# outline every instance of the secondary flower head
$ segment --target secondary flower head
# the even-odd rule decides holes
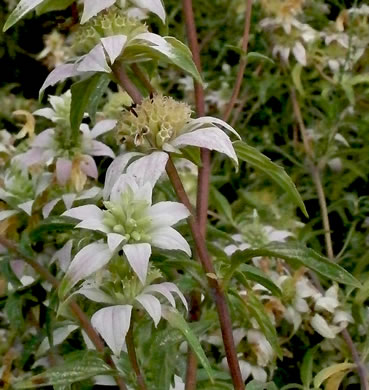
[[[164,170],[168,157],[165,153],[158,152],[141,158],[130,165],[125,173],[119,175],[111,189],[108,201],[104,202],[105,206],[104,210],[94,205],[87,205],[73,208],[62,214],[82,221],[75,227],[99,231],[105,235],[104,243],[93,243],[83,248],[75,257],[66,275],[66,289],[73,287],[76,283],[104,266],[118,251],[122,249],[128,262],[143,284],[145,283],[152,246],[162,249],[179,250],[191,255],[190,247],[187,242],[172,226],[179,221],[188,217],[190,213],[184,205],[174,202],[162,202],[152,205],[152,189]],[[111,182],[110,172],[104,186],[110,186]]]
[[[172,98],[157,94],[157,95],[143,99],[142,103],[130,110],[125,111],[118,122],[117,127],[117,136],[119,141],[131,146],[138,147],[143,150],[157,149],[161,149],[168,152],[179,152],[178,148],[191,145],[218,151],[227,155],[237,163],[237,157],[230,139],[221,127],[225,128],[234,134],[239,137],[237,133],[233,128],[223,121],[219,119],[211,117],[203,117],[195,119],[191,119],[191,109],[187,104],[177,101]]]
[[[81,191],[86,183],[88,176],[96,179],[98,174],[96,164],[92,156],[106,156],[114,158],[114,152],[107,146],[103,143],[96,140],[97,137],[113,129],[117,122],[113,120],[104,120],[97,123],[91,131],[85,123],[81,125],[80,132],[72,132],[69,121],[71,100],[70,90],[60,97],[56,96],[51,96],[49,100],[52,108],[45,108],[38,110],[33,114],[44,117],[55,123],[55,128],[48,129],[39,134],[33,141],[29,150],[21,155],[17,156],[17,160],[24,166],[31,166],[37,164],[43,164],[50,165],[55,163],[55,169],[57,181],[61,185],[66,185],[70,180],[77,191]]]

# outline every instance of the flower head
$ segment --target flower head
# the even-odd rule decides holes
[[[98,231],[104,234],[104,242],[91,244],[83,248],[75,257],[66,275],[66,285],[68,289],[84,278],[101,268],[121,249],[130,265],[142,283],[145,283],[152,246],[162,249],[183,251],[189,255],[191,254],[190,248],[187,242],[172,226],[179,221],[188,217],[190,213],[184,205],[174,202],[162,202],[152,205],[152,189],[164,170],[168,157],[165,153],[156,152],[148,156],[143,157],[131,164],[125,173],[119,175],[112,187],[103,210],[94,205],[86,205],[70,209],[62,215],[74,218],[81,222],[75,227]],[[108,176],[105,186],[110,187],[112,183]]]
[[[157,149],[161,149],[170,152],[179,152],[178,148],[191,145],[218,151],[225,154],[238,163],[237,157],[229,137],[220,127],[223,127],[230,131],[238,137],[240,137],[233,128],[223,121],[219,119],[211,117],[203,117],[195,119],[191,119],[191,109],[187,104],[177,101],[172,98],[158,94],[153,97],[148,97],[143,99],[142,103],[131,110],[123,113],[117,125],[117,132],[118,140],[128,145],[138,147],[144,150]]]

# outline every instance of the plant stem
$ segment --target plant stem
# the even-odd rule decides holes
[[[221,286],[217,280],[214,266],[207,250],[204,237],[201,232],[198,222],[192,214],[188,219],[188,223],[195,243],[196,252],[202,264],[203,268],[207,275],[208,283],[211,292],[214,297],[219,319],[227,360],[235,390],[244,390],[244,386],[238,361],[232,331],[232,324],[225,296]],[[166,171],[171,181],[173,187],[179,200],[190,210],[192,210],[192,206],[189,200],[174,164],[170,156],[166,167]],[[131,97],[136,104],[140,103],[142,99],[141,93],[126,75],[124,71],[119,72],[115,68],[114,73],[120,81],[122,86]]]
[[[227,122],[235,105],[238,98],[242,83],[247,62],[247,56],[246,58],[247,53],[250,33],[251,18],[252,8],[252,0],[246,0],[245,20],[243,36],[242,43],[242,50],[243,52],[240,60],[238,72],[236,80],[230,101],[225,110],[223,116],[223,120]]]
[[[291,95],[295,117],[298,123],[303,141],[304,147],[311,169],[311,173],[318,197],[325,235],[325,240],[327,255],[330,260],[334,262],[334,255],[331,235],[329,218],[323,184],[322,185],[321,174],[319,166],[315,165],[313,159],[314,154],[306,136],[306,130],[301,111],[297,98],[295,90],[291,88]],[[361,384],[361,390],[369,390],[369,380],[367,370],[349,333],[346,328],[341,331],[341,333],[349,349],[353,359],[356,365]],[[316,286],[321,290],[322,290],[319,282]]]
[[[132,318],[130,326],[126,336],[126,341],[128,356],[132,367],[136,375],[137,379],[137,383],[140,390],[147,390],[146,384],[145,383],[144,378],[141,372],[137,358],[136,352],[134,344],[133,325],[134,322]]]
[[[197,200],[196,204],[197,216],[199,227],[203,236],[206,237],[206,231],[209,196],[209,191],[211,168],[211,153],[209,149],[200,148],[202,166],[198,170],[197,195]],[[187,36],[189,44],[197,70],[201,73],[202,70],[199,45],[196,28],[192,0],[182,0],[184,18],[186,26]],[[195,390],[197,381],[197,359],[193,350],[189,347],[187,357],[186,380],[185,390]],[[197,115],[200,117],[205,115],[205,99],[203,86],[194,80],[195,100]],[[192,292],[190,299],[190,321],[195,322],[200,319],[200,309],[199,311],[200,298],[198,292]]]
[[[13,242],[2,236],[0,236],[0,245],[15,253],[32,267],[41,277],[47,281],[56,289],[59,287],[59,282],[46,268],[30,257],[24,255]],[[73,300],[69,300],[69,306],[72,312],[79,322],[82,328],[86,333],[99,352],[104,353],[104,343],[91,324],[88,318],[77,303]],[[123,379],[123,378],[117,376],[115,379],[120,390],[128,390]],[[115,371],[116,369],[115,364],[110,356],[105,356],[104,359]]]

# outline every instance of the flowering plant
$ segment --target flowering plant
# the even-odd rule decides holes
[[[6,390],[45,387],[66,390],[113,386],[122,390],[265,389],[369,389],[367,370],[368,264],[366,253],[369,204],[366,193],[367,163],[367,130],[368,6],[359,2],[347,10],[339,1],[271,0],[196,1],[153,0],[7,0],[0,10],[7,14],[2,28],[7,37],[37,19],[46,30],[43,49],[29,57],[52,70],[37,85],[38,102],[15,95],[21,86],[0,87],[2,105],[0,142],[0,383]]]

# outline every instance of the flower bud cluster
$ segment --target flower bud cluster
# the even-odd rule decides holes
[[[191,108],[185,103],[176,101],[172,98],[158,94],[152,98],[148,97],[144,99],[140,105],[129,111],[125,111],[121,117],[117,127],[118,133],[118,140],[130,146],[140,147],[144,149],[156,148],[161,149],[165,143],[169,142],[181,134],[184,127],[191,117]]]

